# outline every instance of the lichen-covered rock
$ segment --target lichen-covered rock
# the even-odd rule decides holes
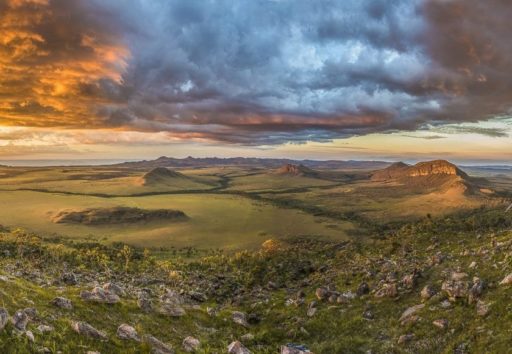
[[[449,280],[442,283],[442,291],[443,291],[452,299],[465,298],[468,294],[469,287],[468,282],[464,281],[459,281]]]
[[[437,292],[436,291],[434,287],[430,285],[426,285],[421,291],[420,295],[423,300],[428,300],[432,297],[436,295]]]

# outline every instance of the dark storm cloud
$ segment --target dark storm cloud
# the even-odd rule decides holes
[[[512,80],[509,72],[512,50],[508,42],[512,6],[501,0],[364,0],[352,1],[238,0],[131,0],[71,0],[0,0],[4,33],[19,33],[0,43],[0,68],[10,74],[0,78],[0,97],[6,103],[0,106],[0,121],[21,125],[109,127],[148,131],[167,131],[177,138],[201,139],[255,145],[289,142],[321,141],[382,131],[411,130],[430,124],[476,121],[509,112]],[[27,77],[17,83],[16,73],[25,68]]]

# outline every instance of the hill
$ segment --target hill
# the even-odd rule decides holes
[[[156,167],[142,176],[140,183],[145,186],[149,185],[162,184],[168,184],[173,182],[173,180],[180,179],[178,180],[188,179],[188,177],[178,172],[162,167]]]
[[[412,166],[406,164],[402,162],[395,163],[384,169],[374,172],[371,176],[371,180],[377,182],[397,182],[409,187],[417,188],[421,188],[425,190],[434,190],[446,192],[473,193],[479,189],[478,184],[485,182],[485,180],[478,180],[470,177],[455,165],[445,160],[433,160],[435,161],[420,162]]]
[[[290,164],[285,164],[276,170],[275,173],[279,175],[286,176],[294,176],[313,177],[317,177],[318,173],[315,171],[301,164],[300,165]]]

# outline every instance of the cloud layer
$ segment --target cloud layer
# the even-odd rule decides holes
[[[509,113],[512,96],[511,49],[508,37],[512,30],[512,5],[500,0],[361,0],[354,1],[232,0],[130,0],[0,0],[0,124],[19,126],[122,129],[149,132],[168,132],[171,137],[182,139],[201,139],[251,145],[266,145],[286,142],[327,141],[331,139],[391,130],[411,130],[444,123],[471,122]]]

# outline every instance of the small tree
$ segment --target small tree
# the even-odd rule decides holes
[[[124,268],[126,272],[128,271],[130,262],[133,254],[132,248],[127,245],[124,245],[120,252],[120,254],[124,259]]]

